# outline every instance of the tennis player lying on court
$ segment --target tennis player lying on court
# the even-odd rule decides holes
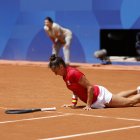
[[[120,93],[116,94],[113,94],[108,91],[105,87],[97,85],[94,85],[92,84],[87,80],[85,75],[77,69],[66,65],[64,61],[61,57],[57,57],[54,55],[50,56],[49,67],[56,75],[58,75],[62,76],[64,81],[65,81],[67,88],[71,90],[73,93],[72,100],[72,104],[68,105],[64,105],[64,107],[67,107],[76,108],[77,100],[78,98],[87,104],[86,105],[83,109],[86,110],[90,110],[94,108],[116,107],[131,107],[137,104],[138,103],[140,103],[140,85],[137,89],[133,90],[124,91]]]

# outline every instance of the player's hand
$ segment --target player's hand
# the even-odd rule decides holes
[[[93,109],[89,106],[87,106],[82,109],[86,110],[90,110]]]
[[[70,104],[65,104],[61,106],[67,108],[68,108],[68,107],[73,109],[76,108],[76,105]]]

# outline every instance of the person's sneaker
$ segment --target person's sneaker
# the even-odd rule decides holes
[[[140,86],[138,86],[137,89],[137,94],[140,94]]]

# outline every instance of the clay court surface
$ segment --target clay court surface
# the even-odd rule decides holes
[[[79,101],[77,109],[67,109],[60,107],[64,104],[68,104],[71,103],[71,92],[65,86],[65,84],[60,76],[54,75],[48,68],[47,63],[29,63],[1,62],[0,65],[0,140],[33,140],[50,139],[55,140],[59,139],[76,140],[112,140],[116,139],[123,140],[140,140],[140,104],[135,107],[127,108],[118,108],[98,109],[94,109],[90,111],[85,111],[82,109],[85,104]],[[133,89],[140,85],[140,66],[115,66],[111,65],[101,66],[81,65],[77,65],[77,68],[84,72],[88,79],[93,83],[105,86],[107,88],[112,92],[115,93],[122,91],[122,90]],[[44,112],[37,112],[25,114],[16,114],[11,115],[9,114],[5,114],[5,109],[26,108],[35,108],[54,107],[54,105],[57,109],[56,111]]]

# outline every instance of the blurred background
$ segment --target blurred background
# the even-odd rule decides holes
[[[56,22],[63,26],[68,28],[72,30],[73,34],[73,40],[71,48],[71,62],[91,63],[95,63],[99,61],[93,54],[96,51],[105,48],[109,56],[120,56],[137,57],[138,55],[136,48],[136,43],[137,41],[136,36],[140,31],[140,7],[139,9],[140,1],[138,0],[0,0],[0,59],[5,60],[19,60],[42,61],[48,61],[51,54],[51,42],[45,33],[43,28],[44,24],[44,18],[49,15]],[[63,56],[62,49],[59,56]]]

